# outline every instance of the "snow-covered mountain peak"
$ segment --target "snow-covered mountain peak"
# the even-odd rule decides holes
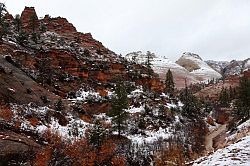
[[[202,61],[202,58],[197,54],[196,54],[189,52],[184,52],[182,56],[184,58],[189,58],[189,57],[198,59]]]
[[[178,59],[176,63],[183,67],[196,76],[196,78],[200,81],[204,81],[218,78],[222,77],[221,74],[216,71],[212,68],[204,61],[202,59],[199,55],[186,52],[188,53],[183,53],[183,55]]]

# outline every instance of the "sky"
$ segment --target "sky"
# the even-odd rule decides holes
[[[80,31],[85,33],[91,32],[94,38],[102,42],[107,47],[118,54],[125,54],[136,51],[151,51],[156,53],[156,55],[166,57],[175,61],[181,56],[183,52],[190,52],[198,54],[205,60],[230,60],[234,59],[239,60],[250,58],[250,0],[2,0],[11,14],[20,14],[26,5],[35,7],[38,16],[43,17],[46,13],[53,17],[61,16],[66,18]]]

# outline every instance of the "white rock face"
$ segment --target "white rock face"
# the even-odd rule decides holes
[[[220,78],[223,76],[218,72],[216,71],[212,68],[205,62],[202,59],[199,55],[187,52],[186,51],[176,63],[182,66],[192,73],[196,78],[199,81],[204,81]]]

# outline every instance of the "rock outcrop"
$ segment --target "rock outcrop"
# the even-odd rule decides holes
[[[5,131],[0,131],[0,165],[5,164],[10,161],[24,161],[29,159],[32,158],[34,153],[39,151],[41,147],[41,145],[34,140],[29,136],[24,135],[13,132],[12,131],[4,130]]]
[[[186,69],[195,76],[198,81],[204,81],[221,78],[222,76],[222,75],[213,69],[205,62],[201,59],[201,57],[196,54],[191,53],[187,52],[186,52],[175,62],[180,65]]]
[[[20,18],[21,20],[22,26],[26,31],[31,32],[35,31],[39,29],[39,22],[38,17],[37,15],[34,7],[25,7],[25,8],[22,13]]]

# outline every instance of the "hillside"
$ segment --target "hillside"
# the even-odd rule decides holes
[[[214,61],[212,60],[206,61],[209,66],[210,66],[218,72],[227,77],[233,75],[239,75],[241,72],[246,70],[250,68],[250,60],[249,58],[242,61],[234,60],[233,60],[229,62],[225,61]]]
[[[246,166],[250,164],[250,156],[249,158],[250,150],[250,145],[249,147],[250,141],[250,123],[249,119],[248,121],[244,123],[237,127],[237,131],[236,131],[232,133],[228,132],[226,137],[224,138],[226,143],[225,144],[223,148],[219,149],[212,154],[205,157],[203,157],[195,161],[193,165],[195,166],[210,165],[229,165],[229,166],[233,165]]]
[[[249,69],[236,76],[231,76],[221,79],[222,75],[213,69],[196,54],[184,53],[176,63],[166,58],[159,57],[152,53],[133,52],[124,57],[107,48],[89,33],[78,32],[74,25],[65,18],[46,15],[42,17],[38,16],[34,7],[25,7],[22,13],[13,17],[7,10],[4,4],[0,3],[3,10],[0,10],[0,41],[0,165],[23,165],[28,166],[53,165],[71,165],[76,166],[83,165],[95,166],[99,165],[112,166],[145,166],[182,165],[190,163],[211,151],[236,142],[232,135],[242,131],[242,127],[249,119],[247,112],[249,108]],[[233,90],[234,94],[227,95],[230,86]],[[170,68],[171,72],[166,82],[166,73]],[[227,89],[225,96],[221,97],[221,91]]]
[[[178,61],[174,62],[173,62],[167,58],[154,55],[152,59],[152,69],[158,74],[161,79],[161,80],[165,80],[165,75],[169,68],[173,73],[173,74],[176,85],[177,88],[180,89],[185,87],[185,80],[188,85],[202,82],[207,81],[214,79],[218,79],[222,77],[222,75],[218,72],[212,68],[196,54],[189,53],[187,52],[188,53],[183,53],[183,54],[179,59]],[[147,58],[146,54],[140,51],[136,52],[134,52],[130,53],[125,56],[128,60],[133,61],[140,64],[145,64]]]

